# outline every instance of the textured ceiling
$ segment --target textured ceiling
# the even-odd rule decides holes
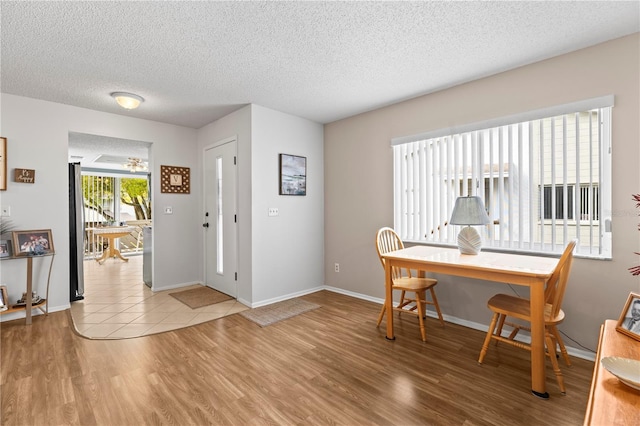
[[[1,92],[185,126],[199,128],[250,102],[322,123],[336,120],[639,31],[640,2],[628,2],[256,2],[116,2],[15,2],[1,1]],[[138,110],[125,112],[108,95],[114,91],[130,91],[147,99]]]

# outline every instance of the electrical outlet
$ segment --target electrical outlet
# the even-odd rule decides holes
[[[10,217],[11,215],[11,210],[10,206],[3,206],[0,211],[0,216],[5,217]]]
[[[334,266],[334,268],[335,272],[339,272],[339,263],[335,263]]]
[[[268,211],[268,216],[272,217],[279,216],[279,212],[278,208],[269,208]]]

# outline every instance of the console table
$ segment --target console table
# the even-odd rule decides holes
[[[10,305],[7,310],[0,312],[0,315],[20,311],[26,311],[25,322],[29,326],[32,322],[32,308],[39,308],[46,316],[48,312],[49,286],[55,252],[35,256],[15,256],[0,258],[3,261],[24,259],[27,263],[26,278],[26,296],[25,305]],[[45,258],[50,256],[50,262],[46,287],[46,297],[35,304],[32,303],[33,280],[33,262],[34,258]]]
[[[640,425],[640,391],[634,389],[621,382],[601,365],[601,359],[608,356],[615,356],[632,359],[640,360],[640,342],[615,330],[617,320],[608,320],[602,325],[589,398],[583,426],[618,425]]]

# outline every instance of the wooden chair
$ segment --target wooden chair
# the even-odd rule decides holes
[[[444,326],[444,322],[434,289],[437,282],[435,279],[414,277],[410,270],[406,270],[406,274],[403,275],[401,268],[396,268],[392,271],[393,277],[393,290],[400,290],[401,294],[398,306],[393,308],[396,312],[402,312],[411,313],[418,316],[422,340],[426,342],[426,334],[424,324],[424,318],[426,314],[426,305],[429,304],[434,306],[441,324]],[[378,230],[376,237],[376,246],[379,257],[384,269],[384,260],[381,256],[386,253],[404,248],[403,243],[395,231],[387,226]],[[379,326],[386,312],[386,301],[379,315],[377,326]],[[426,300],[426,290],[430,291],[432,301]],[[413,298],[407,296],[407,292],[414,293],[415,297]]]
[[[558,364],[556,348],[558,345],[566,364],[571,365],[566,349],[556,326],[564,320],[565,315],[561,307],[572,263],[576,241],[572,241],[566,247],[545,289],[545,342],[547,354],[551,361],[562,394],[566,394],[563,377]],[[531,331],[527,325],[517,324],[506,321],[507,317],[517,318],[530,324],[531,320],[529,299],[503,294],[497,294],[488,300],[488,308],[494,312],[479,358],[478,363],[482,363],[491,340],[508,343],[514,346],[531,351],[531,345],[514,340],[520,330]],[[509,337],[502,337],[502,331],[504,324],[514,328]]]

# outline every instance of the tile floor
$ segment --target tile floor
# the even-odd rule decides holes
[[[249,309],[235,300],[231,300],[193,310],[168,294],[195,286],[156,292],[152,292],[144,283],[142,277],[142,255],[128,257],[129,262],[124,262],[118,259],[107,259],[101,266],[94,260],[88,260],[84,262],[85,289],[84,300],[71,303],[71,313],[76,330],[84,337],[102,339],[117,339],[137,337],[181,328],[209,321]]]

